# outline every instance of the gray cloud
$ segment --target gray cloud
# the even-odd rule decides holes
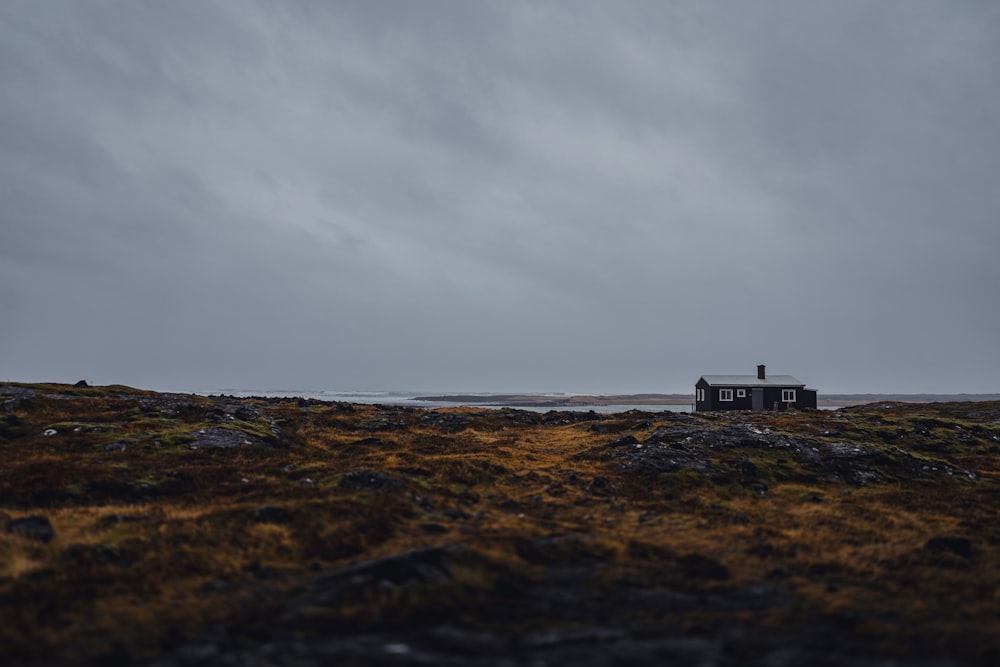
[[[823,391],[997,391],[996,329],[1000,198],[992,182],[999,171],[1000,13],[992,3],[898,2],[467,3],[439,2],[243,3],[5,2],[0,11],[0,377],[121,382],[157,388],[400,388],[447,390],[687,391],[701,373],[749,372],[757,362],[800,376]]]

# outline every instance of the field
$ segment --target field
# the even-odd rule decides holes
[[[879,403],[834,411],[737,414],[537,412],[464,408],[431,410],[318,402],[160,394],[124,387],[0,384],[0,662],[7,665],[442,664],[995,665],[1000,657],[1000,403]]]

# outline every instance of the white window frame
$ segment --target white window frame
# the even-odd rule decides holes
[[[796,402],[796,389],[782,389],[782,402]]]
[[[744,388],[738,388],[736,392],[736,397],[739,398],[745,398],[746,396],[746,389]]]
[[[699,401],[704,401],[705,399],[705,394],[704,389],[700,388],[698,388],[696,394],[697,392],[696,400]]]
[[[729,388],[730,389],[719,389],[719,400],[728,402],[733,401],[733,389]]]

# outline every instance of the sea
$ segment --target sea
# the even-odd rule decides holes
[[[429,408],[454,407],[470,405],[466,402],[434,401],[416,400],[420,396],[437,396],[448,395],[439,392],[373,391],[291,390],[245,390],[224,389],[192,392],[199,395],[224,395],[236,397],[304,398],[324,401]],[[691,412],[694,405],[652,405],[639,403],[633,404],[595,405],[580,403],[563,406],[515,406],[489,402],[490,397],[498,394],[479,392],[454,392],[478,397],[484,402],[475,404],[470,407],[491,409],[512,408],[544,413],[552,410],[563,411],[593,411],[599,413],[614,413],[635,410],[650,412]],[[542,396],[554,398],[570,398],[573,394],[540,394],[520,393],[524,396]]]

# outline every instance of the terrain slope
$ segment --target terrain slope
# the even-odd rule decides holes
[[[123,387],[7,384],[0,387],[0,657],[4,665],[489,665],[532,664],[893,665],[994,665],[1000,656],[1000,403],[874,404],[834,411],[771,413],[536,412],[466,408],[432,410],[286,399],[244,399],[156,393]]]

